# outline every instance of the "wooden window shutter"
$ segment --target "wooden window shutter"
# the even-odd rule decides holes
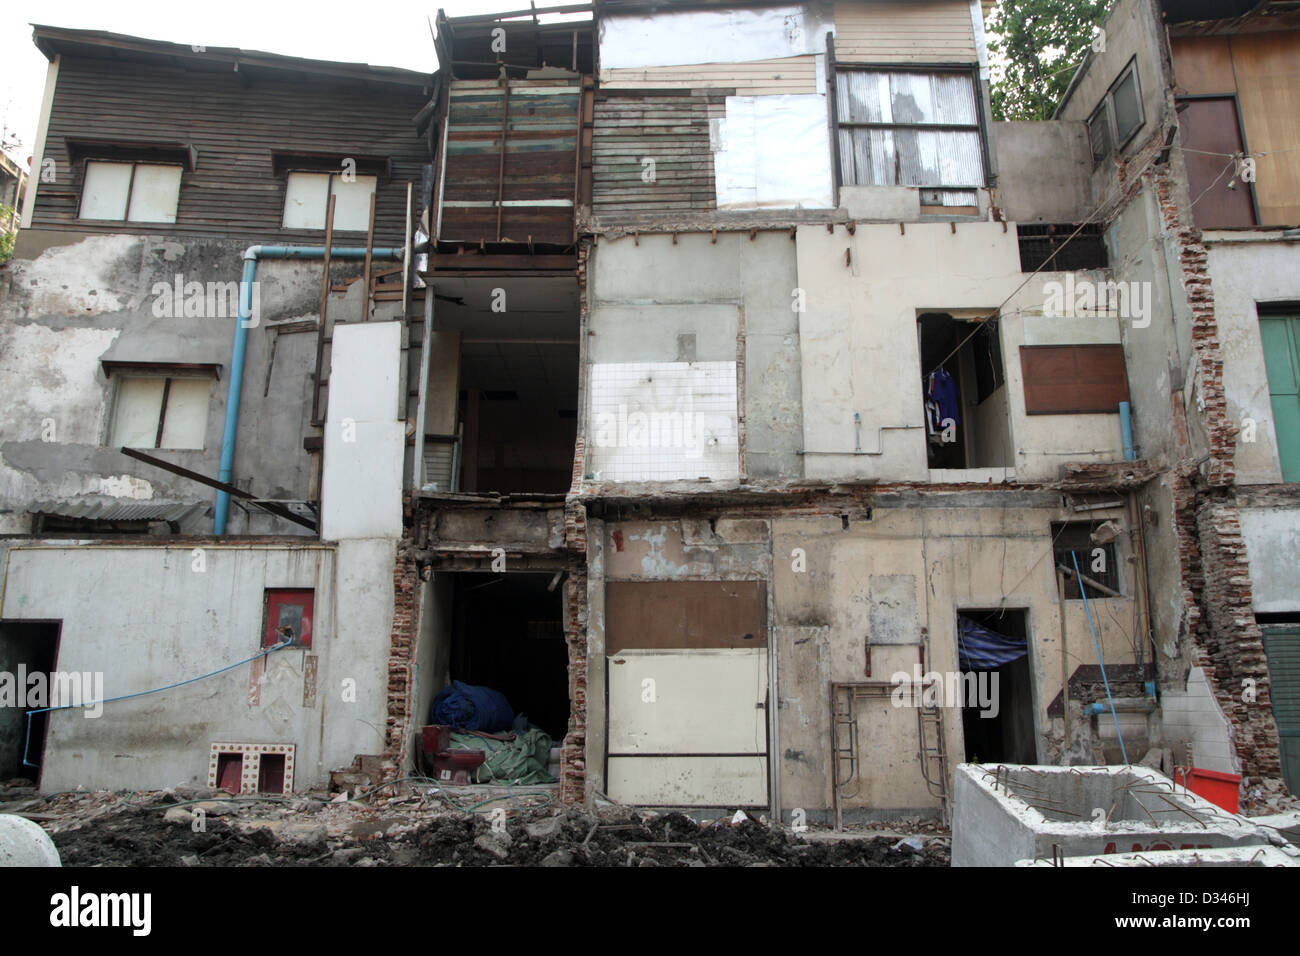
[[[1108,345],[1021,346],[1020,353],[1024,382],[1026,413],[1033,414],[1117,413],[1120,401],[1129,401],[1129,395],[1123,349],[1120,344]]]

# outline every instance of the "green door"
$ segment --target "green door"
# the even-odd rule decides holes
[[[1279,733],[1283,777],[1289,790],[1294,794],[1300,794],[1300,626],[1266,626],[1262,628],[1267,659],[1273,712]]]
[[[1260,326],[1276,436],[1283,480],[1287,482],[1300,482],[1300,347],[1300,316],[1261,316]]]

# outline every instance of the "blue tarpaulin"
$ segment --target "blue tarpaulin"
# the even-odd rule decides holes
[[[514,712],[505,696],[498,691],[484,686],[469,685],[460,681],[453,682],[434,697],[431,710],[431,723],[447,725],[457,729],[493,733],[511,730],[514,722]]]
[[[959,617],[958,641],[959,645],[959,666],[963,671],[982,670],[992,670],[1027,655],[1027,639],[1015,638],[1000,634],[965,617]]]

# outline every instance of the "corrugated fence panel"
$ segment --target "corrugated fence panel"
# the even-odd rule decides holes
[[[856,63],[974,63],[978,61],[969,4],[963,0],[934,0],[936,2],[835,4],[835,56],[837,61]]]
[[[733,89],[737,95],[765,95],[811,93],[817,92],[816,56],[808,55],[793,57],[735,63],[718,63],[640,68],[605,69],[600,72],[600,80],[602,89],[690,89],[723,88]]]
[[[451,90],[440,234],[441,239],[472,241],[497,239],[498,188],[501,202],[501,238],[569,244],[573,238],[573,205],[575,186],[579,89],[574,83],[550,82],[511,83],[508,96],[496,82],[460,81]],[[504,120],[505,140],[504,166],[500,152]]]
[[[291,243],[320,243],[324,232],[282,228],[286,176],[272,167],[275,152],[325,155],[386,157],[391,160],[391,178],[381,183],[377,193],[375,244],[401,244],[405,228],[406,181],[418,184],[427,155],[411,119],[428,101],[420,89],[383,92],[314,81],[278,81],[236,72],[193,72],[167,66],[66,57],[60,66],[44,156],[55,160],[57,182],[40,184],[33,220],[36,229],[67,229],[95,233],[121,232],[202,235]],[[78,219],[84,162],[71,162],[67,141],[184,143],[197,149],[197,166],[183,174],[175,224],[92,222]]]
[[[710,143],[710,120],[725,118],[726,100],[732,89],[695,90],[683,95],[623,94],[599,96],[595,105],[593,213],[606,217],[628,214],[713,210],[716,206],[713,154]]]

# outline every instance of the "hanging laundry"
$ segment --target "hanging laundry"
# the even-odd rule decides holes
[[[926,389],[926,397],[938,405],[941,432],[945,422],[950,419],[954,425],[960,426],[960,409],[959,390],[953,377],[942,367],[928,375]]]

